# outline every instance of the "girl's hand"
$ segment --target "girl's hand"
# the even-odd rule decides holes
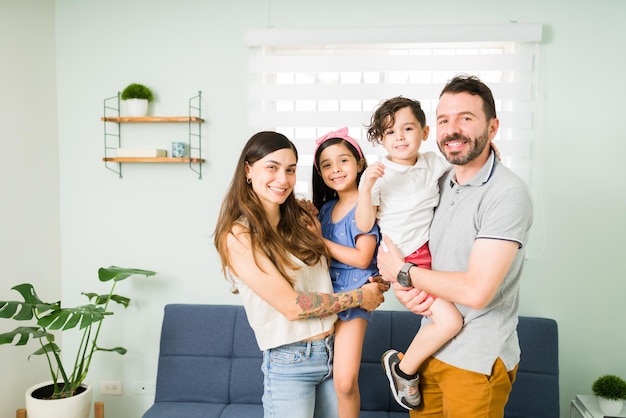
[[[378,275],[376,276],[372,276],[369,278],[369,282],[372,283],[377,283],[379,287],[380,290],[384,292],[388,291],[390,288],[391,283],[387,281],[383,280],[382,276]]]
[[[298,202],[302,208],[312,215],[312,216],[317,217],[317,216],[319,212],[318,210],[310,200],[300,199],[299,198]]]
[[[322,237],[322,233],[321,224],[318,218],[317,217],[313,217],[313,224],[309,223],[307,224],[307,228],[310,232],[320,236],[321,237]]]

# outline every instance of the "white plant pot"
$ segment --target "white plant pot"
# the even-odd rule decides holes
[[[613,400],[599,397],[598,399],[599,407],[602,413],[606,415],[616,415],[620,413],[622,409],[623,405],[623,400]]]
[[[128,99],[126,100],[128,112],[130,116],[136,117],[147,116],[149,102],[147,99]]]
[[[32,386],[26,391],[25,400],[26,404],[27,418],[89,418],[93,396],[92,385],[88,384],[83,384],[87,389],[83,392],[70,398],[50,400],[38,399],[33,397],[31,393],[40,388],[52,384],[52,380]]]

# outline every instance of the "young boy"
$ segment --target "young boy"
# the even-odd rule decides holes
[[[418,101],[402,97],[395,97],[382,103],[372,116],[367,135],[370,142],[383,145],[387,153],[382,162],[372,163],[363,174],[360,183],[360,192],[355,217],[359,230],[370,230],[376,220],[383,235],[390,237],[403,254],[406,263],[396,279],[402,286],[410,286],[408,271],[415,265],[431,269],[431,255],[428,247],[429,229],[439,198],[438,180],[450,169],[449,163],[442,157],[433,152],[419,153],[421,143],[428,139],[429,128],[426,124],[426,117]],[[463,325],[463,318],[454,304],[442,299],[436,299],[431,308],[433,322],[421,328],[404,354],[392,349],[383,354],[381,361],[390,383],[391,390],[397,402],[406,409],[414,409],[422,402],[418,386],[419,378],[417,371],[421,364],[459,332]]]

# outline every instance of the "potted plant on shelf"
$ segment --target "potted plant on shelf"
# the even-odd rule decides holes
[[[610,375],[603,375],[596,379],[592,385],[592,391],[598,398],[600,410],[606,415],[615,415],[619,414],[623,406],[623,401],[626,400],[626,382],[618,376],[609,374]]]
[[[26,394],[26,410],[29,418],[76,417],[89,417],[92,394],[91,386],[85,382],[94,353],[98,351],[114,352],[124,355],[127,350],[122,347],[108,348],[100,347],[97,342],[104,319],[114,314],[109,309],[109,303],[114,302],[126,308],[131,299],[114,293],[117,283],[134,275],[153,276],[156,272],[140,269],[111,266],[97,270],[100,282],[111,282],[109,293],[102,294],[81,292],[90,300],[88,304],[75,307],[65,307],[59,302],[45,302],[40,299],[32,285],[28,283],[19,284],[11,288],[21,294],[23,301],[0,301],[0,318],[36,322],[29,326],[19,326],[10,332],[0,334],[0,345],[9,344],[20,346],[27,344],[31,340],[38,340],[39,348],[30,355],[45,355],[52,380],[29,388]],[[61,349],[55,342],[55,336],[51,331],[64,331],[76,328],[80,331],[79,346],[74,348],[75,352],[64,365],[61,358]],[[65,406],[72,408],[77,408],[77,412],[64,411]]]
[[[121,99],[127,102],[128,111],[131,116],[146,116],[147,114],[149,102],[153,101],[153,95],[150,89],[143,84],[131,83],[121,92]]]

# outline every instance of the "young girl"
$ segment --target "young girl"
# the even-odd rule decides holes
[[[222,204],[214,236],[214,243],[219,253],[224,273],[234,286],[234,292],[242,295],[244,308],[260,349],[263,350],[264,393],[262,398],[265,418],[325,418],[337,416],[337,402],[332,379],[333,337],[334,325],[337,312],[358,307],[371,312],[385,299],[378,283],[367,284],[359,289],[333,293],[328,271],[327,256],[328,252],[318,232],[319,222],[295,198],[293,192],[296,181],[297,152],[294,145],[284,135],[274,132],[259,132],[251,137],[243,149],[230,185]]]
[[[369,278],[378,274],[375,257],[376,250],[379,240],[379,231],[375,224],[367,231],[361,231],[355,225],[355,210],[358,198],[358,184],[361,176],[367,165],[358,143],[348,135],[348,128],[343,128],[317,139],[313,172],[313,202],[318,210],[324,241],[331,254],[330,272],[334,291],[339,292],[357,289],[367,283]],[[339,313],[339,319],[335,325],[335,352],[334,373],[335,389],[338,397],[339,417],[344,418],[358,418],[360,407],[360,396],[358,384],[358,378],[362,347],[367,325],[373,313],[359,308],[354,308]]]

